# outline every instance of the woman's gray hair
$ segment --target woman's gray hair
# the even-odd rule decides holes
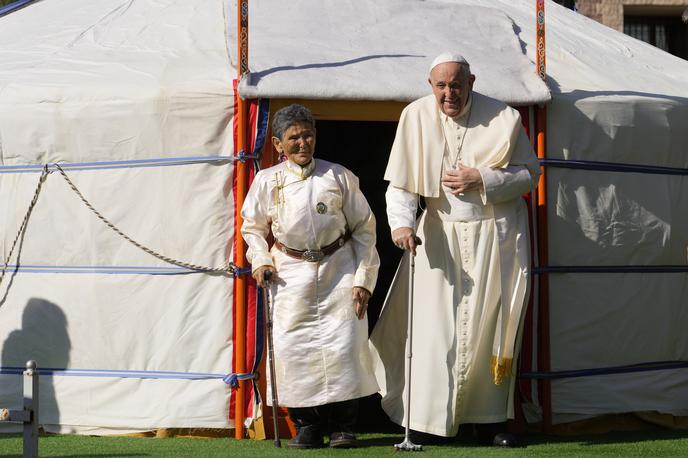
[[[311,127],[315,128],[315,121],[310,110],[299,104],[293,104],[280,109],[274,113],[272,123],[272,135],[283,141],[283,135],[288,128],[297,123],[306,123],[311,125]]]

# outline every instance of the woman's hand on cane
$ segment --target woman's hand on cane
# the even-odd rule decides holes
[[[265,288],[269,287],[269,283],[275,282],[277,277],[276,273],[276,269],[272,266],[268,265],[264,265],[259,267],[253,271],[252,276],[260,287]],[[267,277],[266,276],[266,272],[270,272]]]

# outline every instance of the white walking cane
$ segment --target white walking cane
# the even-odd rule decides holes
[[[272,271],[266,270],[264,273],[264,282],[268,283],[268,287],[263,287],[264,299],[264,306],[267,330],[268,363],[270,374],[272,398],[272,406],[274,438],[274,443],[275,447],[281,447],[281,443],[279,431],[278,416],[278,402],[277,389],[275,375],[273,336],[272,329],[273,325],[272,316],[272,305],[270,302],[271,296],[269,292],[269,283],[272,275]]]
[[[411,374],[412,352],[412,331],[414,292],[415,260],[415,254],[411,251],[409,251],[410,262],[409,267],[408,309],[406,351],[408,362],[406,370],[406,416],[405,437],[403,442],[394,446],[396,450],[405,451],[422,451],[422,445],[415,444],[411,441],[409,436],[410,430],[411,391]],[[421,240],[417,237],[414,238],[417,246],[421,245]]]

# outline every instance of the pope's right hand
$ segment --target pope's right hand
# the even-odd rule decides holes
[[[392,238],[394,243],[398,248],[411,251],[414,256],[416,255],[416,248],[419,244],[419,239],[417,238],[413,229],[408,227],[403,227],[395,229],[392,233]]]
[[[252,275],[255,280],[260,287],[267,288],[269,285],[269,283],[275,282],[277,278],[276,270],[273,266],[265,265],[258,268],[253,271]],[[270,277],[268,281],[265,280],[265,272],[270,271],[271,273]]]

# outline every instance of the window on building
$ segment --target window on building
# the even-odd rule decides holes
[[[626,15],[624,18],[624,33],[653,45],[681,58],[688,59],[688,26],[681,19],[680,15],[674,16],[644,16]]]

